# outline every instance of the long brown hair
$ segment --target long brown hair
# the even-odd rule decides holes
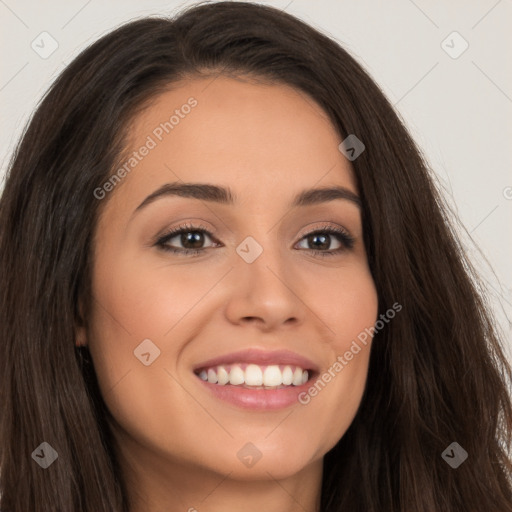
[[[378,292],[380,313],[398,301],[404,308],[389,325],[376,333],[372,347],[367,385],[358,413],[345,435],[324,458],[322,512],[359,511],[371,512],[512,511],[511,459],[512,407],[508,388],[512,376],[489,310],[477,287],[474,273],[451,227],[450,216],[415,145],[387,99],[359,64],[339,44],[292,16],[271,7],[241,2],[223,2],[195,5],[173,19],[154,17],[131,21],[103,37],[81,53],[57,78],[36,110],[12,158],[0,205],[0,507],[7,512],[47,511],[129,512],[129,501],[106,418],[109,413],[99,391],[88,350],[75,348],[75,327],[86,320],[91,299],[90,280],[92,246],[101,204],[93,193],[113,171],[123,150],[128,123],[153,97],[180,78],[226,74],[258,77],[271,83],[291,85],[311,97],[324,108],[342,139],[354,133],[367,148],[352,164],[362,200],[364,234],[370,267]],[[45,441],[58,453],[58,461],[43,471],[30,455]],[[440,454],[455,441],[469,454],[459,468],[452,468]],[[83,316],[77,305],[85,304]]]

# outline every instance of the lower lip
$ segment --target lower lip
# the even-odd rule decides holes
[[[215,396],[221,400],[232,404],[241,408],[253,410],[273,410],[282,409],[298,403],[298,395],[306,391],[312,384],[314,378],[309,379],[305,384],[298,386],[290,386],[285,388],[272,390],[258,389],[253,390],[239,386],[231,385],[223,385],[213,384],[203,380],[196,376],[199,381]]]

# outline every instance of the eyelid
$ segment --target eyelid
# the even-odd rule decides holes
[[[163,240],[166,239],[172,235],[175,236],[179,235],[181,230],[198,231],[204,231],[210,236],[216,236],[217,230],[214,228],[208,227],[200,223],[195,224],[193,220],[191,221],[185,221],[181,223],[176,226],[166,229],[162,232],[153,237],[150,243],[151,246],[154,245]]]
[[[344,233],[349,236],[352,236],[348,229],[334,222],[326,221],[321,221],[321,225],[316,225],[318,223],[311,223],[306,226],[301,234],[299,235],[301,239],[305,236],[315,233],[319,231],[330,230],[339,231]],[[314,225],[316,226],[312,228],[308,226]]]

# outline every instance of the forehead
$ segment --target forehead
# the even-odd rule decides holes
[[[218,184],[236,190],[236,196],[245,203],[279,200],[286,201],[298,191],[316,186],[341,185],[356,193],[355,179],[349,163],[338,149],[341,139],[327,115],[315,101],[304,93],[286,85],[256,83],[221,76],[188,80],[174,84],[171,89],[155,97],[142,113],[135,117],[128,127],[127,149],[124,163],[131,162],[122,183],[111,198],[114,205],[122,198],[122,204],[135,207],[148,195],[165,183],[181,181]]]

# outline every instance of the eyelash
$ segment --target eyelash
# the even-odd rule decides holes
[[[204,252],[208,248],[194,249],[187,249],[173,248],[166,245],[169,240],[180,234],[194,232],[201,232],[213,239],[213,234],[207,229],[200,225],[194,226],[190,224],[185,224],[177,227],[166,233],[159,238],[154,245],[164,251],[176,254],[194,256]],[[356,240],[343,229],[330,226],[325,226],[308,233],[304,234],[301,240],[311,235],[326,234],[335,235],[342,245],[339,249],[324,251],[313,249],[306,249],[323,257],[334,256],[344,251],[352,249]]]

